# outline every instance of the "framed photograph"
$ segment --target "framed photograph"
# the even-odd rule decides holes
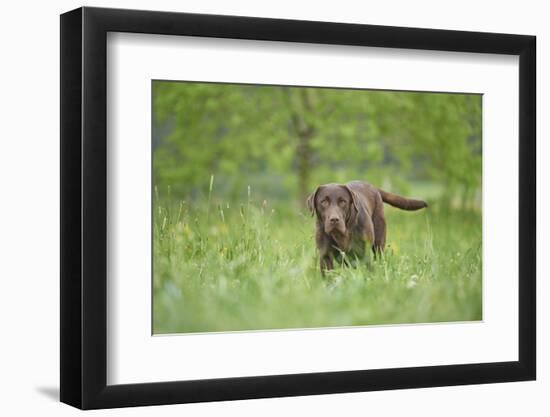
[[[93,8],[82,8],[61,15],[61,401],[85,409],[534,380],[536,375],[535,258],[536,239],[535,144],[535,36],[224,16]]]

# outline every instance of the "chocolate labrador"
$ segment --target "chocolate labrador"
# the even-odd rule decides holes
[[[366,182],[358,181],[353,181],[346,184],[327,184],[319,186],[316,190],[307,200],[308,208],[317,216],[316,235],[316,241],[320,256],[320,267],[322,272],[333,268],[333,259],[345,262],[355,258],[362,258],[365,254],[365,244],[370,244],[375,254],[384,249],[386,234],[386,224],[384,214],[384,202],[401,209],[410,211],[417,210],[427,207],[427,203],[421,200],[410,199],[381,190]]]

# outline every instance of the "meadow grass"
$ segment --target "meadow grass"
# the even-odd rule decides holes
[[[211,187],[203,205],[156,199],[154,205],[153,228],[153,330],[154,334],[300,328],[482,320],[481,213],[474,211],[437,212],[437,207],[415,212],[405,212],[386,206],[388,228],[387,247],[383,258],[349,267],[339,266],[324,277],[320,274],[314,240],[314,220],[305,209],[282,203],[278,206],[254,200],[250,194],[242,203],[227,203],[213,197]]]

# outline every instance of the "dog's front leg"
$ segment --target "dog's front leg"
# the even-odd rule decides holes
[[[316,233],[316,242],[319,253],[320,259],[320,266],[321,274],[328,270],[334,269],[332,255],[331,238],[324,233],[322,224],[318,222]]]
[[[320,260],[320,269],[323,274],[328,270],[332,270],[334,268],[333,263],[332,256],[328,253],[321,253]]]

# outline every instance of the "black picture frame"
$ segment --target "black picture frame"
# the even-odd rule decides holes
[[[536,77],[536,38],[531,36],[334,23],[164,12],[93,8],[83,7],[61,15],[61,277],[61,353],[60,393],[62,402],[85,409],[290,396],[532,380],[536,377],[536,145],[535,139]],[[107,284],[107,180],[106,41],[108,32],[121,32],[329,44],[515,55],[519,56],[519,293],[519,361],[503,362],[281,375],[118,385],[106,385],[107,367]]]

